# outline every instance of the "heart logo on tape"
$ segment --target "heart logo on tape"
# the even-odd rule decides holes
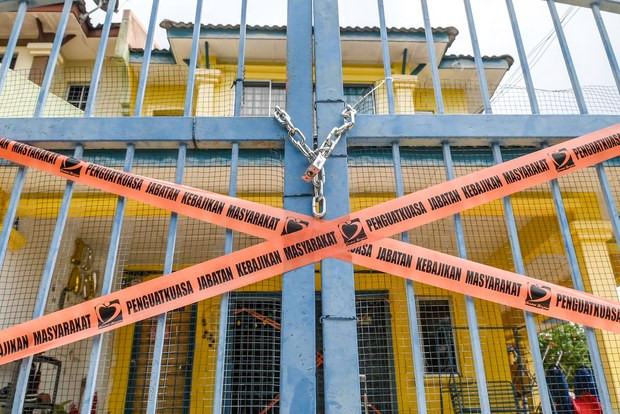
[[[301,230],[309,226],[309,222],[300,219],[288,217],[283,228],[281,235],[287,235]]]
[[[119,323],[123,321],[122,309],[118,299],[109,302],[105,302],[96,306],[95,308],[98,321],[98,326],[100,329]]]
[[[551,288],[547,286],[538,286],[534,284],[529,284],[525,304],[539,309],[543,309],[548,310],[550,305],[551,299]]]
[[[350,245],[366,239],[368,238],[363,227],[359,219],[352,219],[354,220],[344,222],[339,224],[338,227],[346,245]]]
[[[78,177],[80,176],[82,166],[81,161],[71,157],[68,157],[62,161],[61,165],[60,170],[64,173],[71,176]]]
[[[559,150],[550,154],[553,160],[556,170],[559,172],[569,169],[575,166],[574,162],[571,156],[566,148],[563,148]]]

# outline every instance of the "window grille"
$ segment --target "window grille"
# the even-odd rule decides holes
[[[11,60],[9,64],[9,68],[13,70],[14,69],[15,69],[17,59],[17,55],[14,55]],[[5,56],[2,54],[0,54],[0,64]]]
[[[279,384],[281,301],[281,292],[236,292],[231,294],[230,301],[227,341],[226,372],[224,382],[225,397],[224,402],[225,411],[230,414],[252,412],[265,414],[279,412]],[[362,389],[362,409],[378,410],[383,413],[398,413],[393,359],[390,306],[387,291],[365,291],[356,293],[356,310],[358,317],[358,346],[360,357],[360,372],[363,376]],[[320,321],[321,300],[318,294],[316,298],[317,320],[317,411],[323,413],[322,327]]]
[[[264,82],[245,82],[243,88],[243,93],[241,113],[242,116],[271,116],[276,106],[283,108],[286,106],[286,92],[284,84],[273,83],[269,80]]]
[[[350,105],[354,105],[362,98],[372,90],[372,86],[366,85],[344,85],[344,92],[345,102]],[[359,114],[375,114],[375,98],[373,93],[368,96],[358,105],[357,109]]]
[[[417,301],[419,319],[421,334],[423,343],[425,374],[433,374],[458,373],[458,365],[456,355],[456,344],[455,339],[452,313],[449,299],[428,299],[424,298]]]
[[[89,85],[69,85],[67,96],[67,102],[80,109],[85,110],[89,92]]]

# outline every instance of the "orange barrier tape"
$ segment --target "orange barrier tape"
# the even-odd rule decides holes
[[[617,125],[547,149],[372,207],[333,221],[306,223],[304,216],[275,209],[281,217],[266,218],[264,212],[251,210],[256,204],[209,193],[202,192],[113,170],[7,140],[0,140],[0,156],[25,165],[190,216],[216,222],[221,225],[238,227],[251,234],[260,228],[281,233],[282,237],[110,294],[5,330],[0,333],[0,364],[91,336],[263,280],[277,274],[335,255],[359,264],[485,299],[620,333],[620,305],[614,302],[514,274],[390,240],[379,242],[392,247],[359,246],[516,192],[619,155],[620,137]],[[357,247],[356,254],[342,252]]]

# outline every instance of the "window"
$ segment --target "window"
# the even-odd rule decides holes
[[[420,329],[423,343],[425,374],[432,374],[458,373],[458,364],[457,360],[455,334],[450,303],[450,299],[420,299],[417,301]]]
[[[375,104],[374,93],[370,94],[365,98],[363,97],[371,91],[373,86],[365,85],[344,85],[344,95],[346,103],[352,106],[356,104],[360,99],[364,98],[359,104],[356,108],[359,114],[375,114]]]
[[[85,110],[89,92],[89,85],[69,85],[67,96],[67,102],[82,110]]]
[[[281,302],[281,293],[243,292],[232,292],[230,296],[224,388],[223,413],[232,414],[253,412],[275,414],[279,413],[279,381]],[[362,412],[380,412],[385,414],[398,412],[396,392],[390,309],[387,292],[382,291],[356,292],[356,312],[358,316],[358,344],[361,380],[361,392],[366,403],[360,401]],[[319,320],[321,305],[318,294],[316,300],[317,318],[316,327],[317,351],[317,412],[321,413],[324,406],[322,356],[322,326]]]
[[[14,55],[11,60],[9,66],[10,69],[14,69],[16,65],[17,57],[18,56]],[[2,54],[0,54],[0,64],[5,56]]]
[[[241,116],[272,116],[276,105],[284,109],[286,105],[286,92],[284,84],[277,84],[270,81],[262,82],[245,82],[243,86],[243,94],[241,112]]]

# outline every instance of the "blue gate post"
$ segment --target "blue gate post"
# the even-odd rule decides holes
[[[334,259],[325,259],[321,263],[322,297],[322,323],[324,359],[324,390],[326,414],[361,412],[361,398],[359,382],[359,370],[353,265]],[[342,125],[343,121],[341,114],[344,108],[342,64],[337,0],[314,0],[314,34],[316,85],[316,103],[318,144],[322,145],[328,133],[333,127]],[[346,136],[340,142],[333,152],[325,167],[326,176],[325,195],[327,202],[326,220],[333,219],[349,213],[349,191]]]
[[[312,264],[284,274],[282,282],[282,316],[280,378],[280,413],[316,413],[316,326],[315,265]],[[307,144],[312,147],[313,121],[312,35],[312,2],[307,0],[288,0],[287,15],[287,89],[286,109],[295,124],[302,132],[307,139]],[[301,179],[309,163],[288,139],[284,144],[284,209],[312,215],[311,206],[313,194],[312,186]]]

